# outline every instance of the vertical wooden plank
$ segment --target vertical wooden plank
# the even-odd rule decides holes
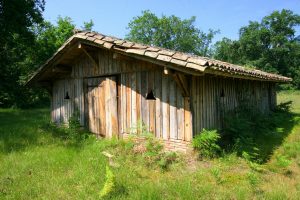
[[[141,88],[142,94],[141,105],[142,121],[149,129],[149,112],[148,101],[146,99],[146,95],[148,91],[147,92],[148,86],[148,73],[146,72],[141,72]]]
[[[197,87],[199,88],[199,103],[198,101],[199,109],[199,119],[200,117],[199,121],[200,123],[198,133],[200,133],[202,131],[203,127],[203,78],[201,77],[198,78],[198,83]]]
[[[121,111],[122,124],[122,128],[124,133],[127,133],[128,130],[127,125],[127,114],[126,110],[127,108],[126,104],[127,100],[126,93],[127,89],[125,88],[127,88],[126,83],[126,74],[121,74],[121,107],[122,113]]]
[[[154,93],[156,98],[155,105],[155,131],[156,137],[161,138],[162,136],[162,129],[161,108],[162,110],[161,106],[162,92],[162,72],[161,70],[157,70],[155,73],[155,88]]]
[[[184,102],[183,97],[181,92],[177,90],[177,122],[178,130],[177,139],[182,140],[184,139],[184,124],[185,126],[184,121]]]
[[[169,119],[169,77],[166,75],[165,74],[162,78],[162,123],[162,131],[163,139],[167,140],[168,139],[169,139]]]
[[[153,133],[155,133],[155,100],[146,100],[148,101],[149,109],[149,131]],[[152,90],[154,93],[154,73],[153,71],[149,71],[148,74],[148,90],[147,88],[148,93]]]
[[[131,111],[132,113],[131,107],[132,109],[131,104],[131,99],[132,101],[131,96],[131,74],[127,73],[129,74],[126,74],[126,87],[127,85],[126,90],[126,110],[127,118],[126,116],[127,124],[126,122],[127,126],[127,129],[131,129],[132,128],[131,123]]]
[[[119,75],[116,77],[117,91],[117,112],[118,128],[118,138],[121,138],[122,136],[123,130],[122,121],[122,117],[121,100],[121,79],[120,81],[121,75]]]
[[[137,94],[136,89],[136,73],[134,72],[132,73],[131,74],[131,104],[132,108],[131,109],[131,127],[136,127],[137,125],[137,111],[136,94]]]
[[[111,96],[110,102],[111,120],[111,127],[112,125],[111,132],[111,136],[116,135],[118,135],[118,128],[117,105],[117,95],[116,90],[117,92],[116,78],[114,77],[110,77],[109,79],[108,77],[110,88],[110,98]]]
[[[192,120],[190,106],[190,101],[189,97],[185,97],[184,100],[184,112],[185,128],[185,140],[187,141],[191,141],[192,135]]]
[[[177,125],[177,113],[176,94],[176,84],[173,78],[170,78],[170,90],[169,94],[170,104],[170,138],[173,139],[177,139],[178,134]]]
[[[199,78],[201,77],[197,77],[194,79],[194,83],[195,82],[193,87],[195,87],[195,94],[196,104],[196,108],[195,115],[193,117],[195,123],[194,124],[195,127],[193,127],[195,131],[194,130],[194,134],[198,134],[201,130],[200,128],[201,124],[201,120],[200,122],[201,116],[200,118],[201,114],[201,110],[200,93],[200,87],[201,87]]]
[[[136,116],[138,125],[140,125],[141,122],[142,124],[141,108],[141,95],[142,97],[141,90],[141,72],[137,72],[136,75]],[[139,128],[137,131],[138,135],[139,134],[141,130]]]
[[[197,114],[198,108],[197,110],[198,105],[197,98],[197,77],[194,76],[192,77],[191,92],[192,90],[191,95],[191,100],[193,116],[194,116],[193,119],[194,126],[193,128],[193,132],[196,133],[197,131],[198,125],[197,127],[198,121],[197,123],[198,118]]]
[[[106,121],[106,137],[112,137],[112,126],[111,115],[112,117],[111,110],[111,100],[112,102],[110,87],[110,82],[109,78],[106,78],[105,81],[105,105]]]

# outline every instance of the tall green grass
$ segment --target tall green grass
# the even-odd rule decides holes
[[[0,199],[100,199],[99,193],[105,185],[108,160],[102,153],[104,151],[108,152],[114,156],[115,167],[110,168],[115,180],[113,190],[104,198],[109,199],[299,199],[300,191],[300,92],[288,93],[279,93],[278,101],[294,100],[292,111],[292,125],[287,129],[284,124],[276,128],[278,134],[283,134],[278,141],[261,138],[261,146],[265,145],[268,150],[268,159],[261,164],[253,165],[242,157],[237,156],[236,152],[226,153],[217,158],[200,161],[193,155],[179,155],[179,161],[170,165],[167,170],[162,170],[156,165],[150,165],[145,162],[145,155],[131,153],[130,144],[120,140],[97,140],[91,136],[77,138],[62,130],[49,125],[49,109],[22,110],[0,109]]]

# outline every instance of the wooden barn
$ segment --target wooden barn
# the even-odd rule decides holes
[[[243,103],[265,112],[272,110],[276,104],[276,95],[275,86],[277,82],[289,82],[290,78],[257,70],[249,69],[213,59],[186,54],[162,48],[139,44],[93,32],[78,32],[72,36],[29,80],[28,84],[41,86],[47,88],[51,95],[51,120],[58,124],[67,123],[69,119],[75,112],[79,113],[80,124],[89,128],[89,130],[99,136],[110,137],[115,135],[121,138],[127,137],[138,122],[143,122],[156,137],[163,140],[166,148],[171,149],[185,150],[192,138],[204,128],[222,128],[222,124],[225,114]]]

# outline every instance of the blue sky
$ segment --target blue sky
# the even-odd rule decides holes
[[[44,15],[45,19],[54,23],[59,15],[63,17],[68,16],[72,18],[77,27],[82,26],[83,22],[92,19],[95,25],[94,30],[101,33],[122,38],[129,32],[126,28],[129,21],[135,16],[141,15],[141,11],[145,10],[149,10],[159,16],[163,15],[175,15],[183,19],[188,18],[192,16],[196,16],[196,26],[205,32],[210,28],[221,31],[215,38],[214,42],[224,37],[234,39],[238,39],[238,31],[241,26],[247,25],[249,21],[260,21],[264,16],[269,15],[273,10],[289,9],[300,15],[300,0],[212,0],[208,1],[200,0],[150,0],[108,0],[104,1],[100,0],[46,0],[46,3]],[[300,34],[300,29],[298,26],[296,34]]]

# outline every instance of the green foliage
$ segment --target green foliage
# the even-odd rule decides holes
[[[106,179],[104,185],[99,194],[99,196],[101,199],[110,195],[110,193],[112,193],[115,187],[115,177],[112,171],[108,165],[106,167]]]
[[[268,161],[261,165],[254,163],[265,171],[261,172],[250,166],[250,162],[243,158],[236,156],[235,152],[228,154],[224,152],[217,158],[199,161],[189,154],[184,154],[171,165],[167,171],[161,171],[157,163],[150,167],[145,160],[142,153],[134,153],[133,148],[138,144],[134,141],[130,141],[115,139],[97,139],[90,137],[80,142],[80,145],[73,145],[77,141],[69,137],[63,136],[59,129],[51,129],[48,124],[49,118],[49,109],[33,109],[29,110],[11,109],[0,109],[0,199],[46,199],[98,199],[101,188],[105,185],[107,160],[101,152],[106,151],[114,155],[114,162],[120,165],[116,168],[111,168],[115,179],[115,188],[103,199],[238,199],[298,199],[300,184],[300,149],[300,91],[285,91],[279,93],[278,102],[293,100],[292,115],[280,112],[276,119],[269,137],[264,135],[256,140],[257,145],[262,153],[272,148]],[[277,160],[290,161],[290,165],[282,164],[278,165]]]
[[[217,183],[218,184],[222,184],[224,181],[222,178],[220,169],[217,167],[215,167],[211,169],[211,173],[214,177]]]
[[[158,167],[164,171],[168,170],[170,166],[178,161],[178,157],[177,153],[173,152],[165,152],[161,141],[155,137],[153,133],[148,131],[148,127],[143,124],[139,122],[138,122],[136,127],[134,127],[129,131],[132,133],[126,146],[131,148],[131,153],[137,155],[135,154],[140,154],[142,157],[145,163],[148,167]]]
[[[259,184],[257,183],[260,183],[260,179],[259,179],[258,175],[253,172],[249,172],[247,175],[247,177],[251,185],[255,187]]]
[[[291,160],[287,159],[286,156],[281,155],[277,155],[276,158],[276,165],[279,167],[285,168],[287,167],[291,164]]]
[[[300,17],[298,14],[294,14],[292,11],[284,9],[280,11],[275,11],[268,16],[264,17],[261,22],[251,21],[248,26],[242,27],[240,29],[239,40],[232,40],[225,38],[215,44],[215,51],[214,58],[238,64],[255,66],[259,69],[280,74],[294,78],[293,79],[293,87],[300,89],[300,44],[295,34],[297,28],[300,24]]]
[[[290,112],[291,110],[291,106],[293,102],[291,101],[286,101],[288,102],[283,102],[278,105],[277,105],[275,110],[278,112]]]
[[[90,22],[84,22],[84,26],[82,28],[83,30],[88,31],[92,31],[94,24],[93,20],[88,21]]]
[[[203,32],[194,25],[196,18],[192,17],[189,19],[185,19],[183,20],[173,15],[169,16],[162,15],[162,17],[159,17],[152,13],[148,10],[143,11],[141,16],[134,17],[132,21],[129,22],[128,26],[129,32],[126,37],[127,39],[135,42],[162,47],[170,49],[194,54],[198,55],[209,56],[210,54],[210,46],[213,38],[217,31],[209,30],[208,34]]]
[[[238,155],[243,157],[247,160],[252,162],[261,163],[266,162],[273,151],[274,146],[269,146],[272,142],[273,144],[280,143],[284,138],[285,129],[289,130],[294,124],[294,122],[289,120],[293,117],[290,111],[291,102],[286,102],[278,105],[274,112],[268,114],[264,114],[259,111],[254,111],[245,106],[240,106],[234,112],[227,113],[227,117],[225,121],[224,136],[223,147],[229,151],[235,151]],[[269,141],[269,143],[265,144],[265,141]]]
[[[208,158],[212,158],[217,156],[220,152],[220,147],[218,144],[220,137],[219,132],[218,134],[217,130],[207,130],[203,129],[203,131],[199,134],[195,136],[192,142],[193,147],[197,150],[199,151],[200,157]]]
[[[27,54],[31,49],[31,48],[34,43],[34,33],[31,28],[34,25],[43,22],[42,13],[44,9],[45,1],[43,0],[35,0],[31,1],[23,0],[2,0],[0,3],[0,58],[1,62],[0,63],[0,107],[4,107],[15,106],[24,107],[25,104],[31,104],[37,102],[37,95],[31,90],[26,89],[21,83],[24,72],[28,66],[26,68],[23,63],[27,61]],[[40,99],[44,100],[43,93],[37,90],[36,92],[40,95]]]
[[[17,107],[21,108],[49,106],[49,100],[48,94],[45,90],[36,88],[29,88],[24,85],[28,79],[37,68],[53,55],[53,54],[73,33],[75,26],[70,17],[59,17],[55,26],[49,22],[43,20],[42,13],[44,9],[45,0],[35,0],[31,1],[19,0],[13,0],[9,1],[5,0],[0,2],[0,60],[0,78],[1,82],[0,87],[0,107]],[[92,20],[84,25],[87,29],[91,29],[93,25]]]

